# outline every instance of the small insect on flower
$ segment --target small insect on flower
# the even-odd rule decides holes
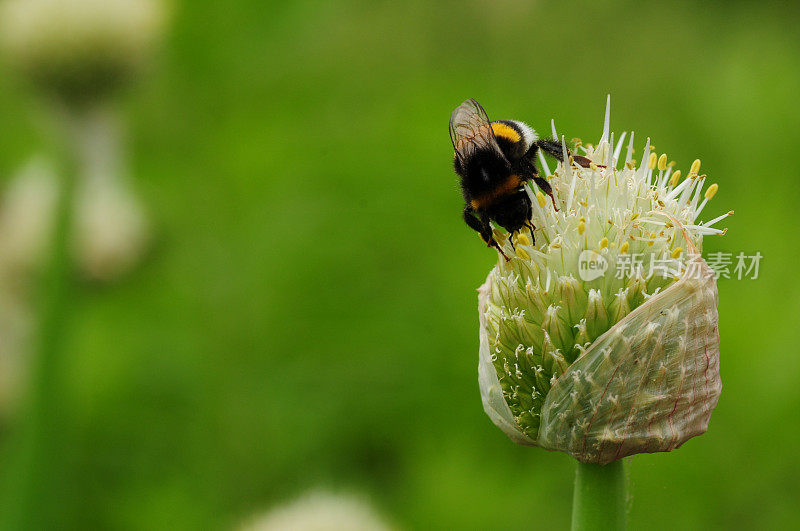
[[[463,212],[463,217],[468,226],[479,233],[488,246],[495,247],[508,261],[508,258],[493,237],[490,222],[495,222],[513,235],[526,226],[531,230],[531,238],[535,228],[531,222],[532,202],[524,186],[531,179],[546,194],[553,198],[553,191],[546,179],[539,175],[535,162],[539,148],[562,162],[565,155],[584,167],[588,167],[589,160],[580,156],[571,156],[560,141],[539,139],[535,131],[523,122],[511,120],[489,121],[487,114],[480,104],[473,99],[468,99],[453,111],[449,125],[450,136],[455,150],[454,159],[455,172],[461,177],[461,186],[466,205]]]

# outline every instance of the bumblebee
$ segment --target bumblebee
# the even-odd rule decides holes
[[[509,120],[490,121],[485,111],[475,99],[468,99],[453,111],[449,125],[450,136],[454,149],[454,169],[461,179],[461,187],[466,204],[463,211],[463,218],[468,226],[479,233],[488,246],[496,248],[504,257],[508,258],[493,237],[490,222],[495,222],[513,235],[527,225],[531,230],[531,238],[535,228],[531,222],[532,204],[524,185],[531,180],[555,202],[552,189],[547,180],[539,175],[535,161],[539,149],[563,162],[563,145],[560,141],[539,139],[535,131],[524,122]],[[589,159],[575,156],[571,158],[583,166],[588,166]]]

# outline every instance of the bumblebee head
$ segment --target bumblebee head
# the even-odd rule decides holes
[[[516,232],[523,228],[531,218],[532,212],[532,207],[529,196],[524,189],[520,189],[515,192],[506,196],[500,201],[493,204],[489,212],[490,216],[501,226],[509,232]]]

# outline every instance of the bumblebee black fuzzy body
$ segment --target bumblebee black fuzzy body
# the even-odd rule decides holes
[[[553,198],[553,193],[548,181],[539,175],[536,164],[536,159],[539,149],[563,161],[563,147],[559,141],[539,139],[535,131],[523,122],[508,120],[490,121],[483,108],[473,99],[468,99],[453,111],[450,121],[450,136],[455,150],[454,161],[455,172],[459,175],[461,187],[466,204],[463,213],[463,217],[468,226],[480,234],[487,245],[496,247],[501,254],[505,255],[493,237],[490,222],[495,222],[512,234],[527,226],[531,227],[531,237],[534,228],[531,223],[532,205],[530,197],[524,185],[532,180],[543,192]]]

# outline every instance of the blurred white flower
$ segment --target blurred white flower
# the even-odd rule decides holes
[[[123,182],[113,181],[109,182],[96,180],[82,184],[77,193],[76,201],[75,238],[75,254],[80,270],[90,278],[105,281],[111,281],[126,273],[138,264],[149,241],[149,227],[140,203]]]
[[[104,281],[115,281],[139,263],[150,241],[150,229],[142,205],[129,186],[122,162],[120,128],[113,114],[96,109],[82,120],[74,135],[78,151],[79,173],[77,178],[74,210],[73,249],[78,268],[88,278]],[[7,185],[0,202],[0,271],[23,273],[39,268],[45,258],[53,224],[60,181],[52,164],[43,156],[36,156]]]
[[[119,117],[106,104],[106,98],[144,67],[162,33],[166,16],[165,4],[159,0],[5,0],[0,5],[0,46],[10,61],[38,87],[66,105],[53,107],[57,133],[64,137],[66,150],[75,163],[74,223],[70,241],[77,267],[86,277],[112,282],[138,264],[149,242],[149,228],[143,207],[128,184]],[[8,413],[20,392],[29,359],[31,319],[31,279],[43,266],[49,251],[61,182],[59,172],[43,157],[36,157],[5,185],[0,201],[0,413]]]
[[[325,492],[312,492],[290,503],[275,508],[243,525],[240,529],[244,531],[387,531],[391,529],[364,499],[351,495],[334,494]]]
[[[89,98],[106,92],[123,82],[138,70],[149,56],[156,41],[160,38],[166,17],[164,5],[157,0],[6,0],[0,7],[0,42],[12,61],[36,83],[59,94],[66,99]]]
[[[51,164],[43,157],[33,157],[7,184],[0,200],[0,339],[2,346],[0,350],[0,420],[12,414],[22,391],[28,364],[29,342],[33,324],[31,283],[33,272],[38,271],[43,261],[53,222],[57,196],[57,178]]]
[[[32,281],[43,268],[50,245],[60,185],[60,180],[52,163],[45,156],[35,156],[11,179],[0,195],[0,418],[11,412],[20,393],[28,363],[29,344],[32,321]],[[73,254],[78,270],[88,278],[108,282],[118,279],[139,263],[149,243],[150,231],[141,205],[129,188],[118,165],[116,134],[109,131],[105,117],[84,131],[83,146],[87,151],[77,185],[74,207]]]
[[[117,115],[107,109],[98,108],[87,114],[76,129],[74,136],[77,143],[77,154],[80,165],[76,194],[74,238],[76,259],[81,270],[90,278],[106,281],[111,281],[126,273],[140,261],[150,241],[150,228],[140,201],[130,188],[124,163],[122,128]]]
[[[44,156],[35,156],[7,184],[0,200],[0,271],[7,275],[14,272],[27,271],[39,266],[44,258],[43,254],[50,238],[58,192],[58,179],[51,163]]]

